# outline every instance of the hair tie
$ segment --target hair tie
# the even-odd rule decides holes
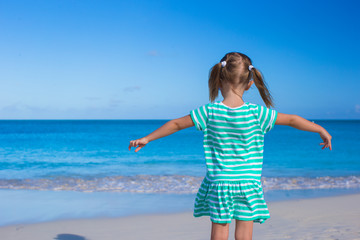
[[[226,65],[226,61],[222,61],[221,64],[222,67],[225,67]]]
[[[249,65],[248,69],[249,69],[250,72],[252,69],[253,67],[254,69],[253,65]]]

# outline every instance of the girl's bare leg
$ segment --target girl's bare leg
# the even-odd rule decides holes
[[[228,240],[229,232],[229,223],[222,224],[220,223],[216,223],[212,222],[211,236],[211,240]]]
[[[236,240],[252,240],[253,228],[253,221],[250,221],[236,220],[235,237]]]

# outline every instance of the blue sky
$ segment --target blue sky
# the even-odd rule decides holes
[[[282,113],[297,114],[308,119],[360,119],[360,41],[358,9],[360,4],[356,1],[147,1],[99,1],[59,0],[29,1],[5,0],[0,2],[0,119],[170,119],[185,116],[193,109],[209,102],[207,81],[210,67],[221,59],[225,53],[232,51],[243,52],[253,59],[253,65],[262,71],[275,101],[275,109]],[[254,86],[244,96],[244,100],[264,105],[257,90]]]

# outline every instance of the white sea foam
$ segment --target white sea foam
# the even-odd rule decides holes
[[[96,178],[87,178],[61,177],[41,179],[0,179],[0,189],[25,189],[62,191],[60,190],[86,192],[123,192],[146,193],[174,193],[183,194],[196,193],[202,181],[203,177],[176,175],[161,176],[157,175],[138,175],[134,176],[115,176]],[[264,192],[271,190],[284,190],[307,189],[330,189],[335,188],[339,189],[360,188],[360,176],[332,177],[326,176],[324,177],[309,178],[301,177],[262,177],[261,180]]]

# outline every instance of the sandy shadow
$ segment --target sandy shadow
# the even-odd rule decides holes
[[[79,235],[71,234],[59,234],[53,239],[56,240],[88,240],[84,237]]]

